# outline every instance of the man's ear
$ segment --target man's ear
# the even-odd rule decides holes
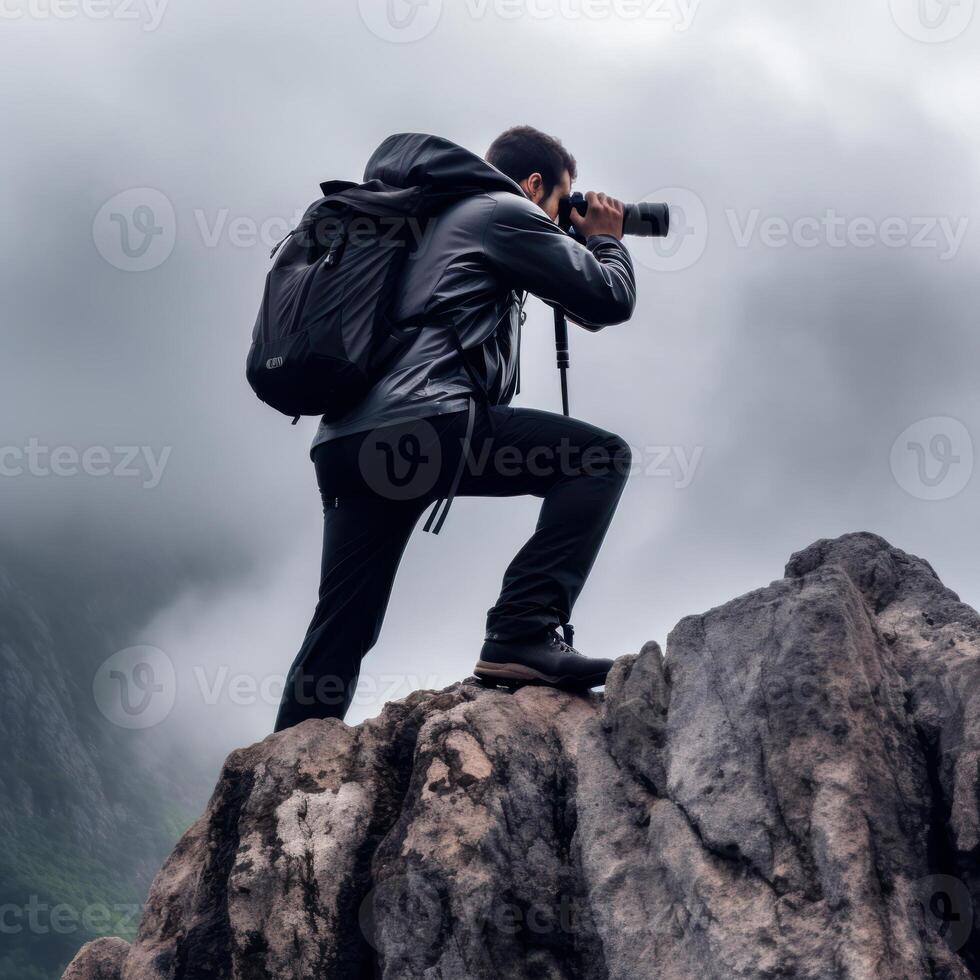
[[[533,203],[539,203],[544,196],[544,181],[542,175],[536,171],[520,182],[521,187]]]

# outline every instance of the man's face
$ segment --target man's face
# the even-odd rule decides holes
[[[532,202],[538,205],[553,221],[557,221],[560,200],[571,192],[572,181],[567,170],[562,173],[561,180],[554,186],[549,194],[545,194],[545,186],[541,173],[534,173],[521,182],[521,186]]]

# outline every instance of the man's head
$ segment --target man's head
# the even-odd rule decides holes
[[[541,207],[553,220],[557,220],[560,199],[570,192],[572,182],[577,175],[576,161],[558,140],[530,126],[516,126],[507,130],[495,139],[486,153],[486,160],[521,186],[531,201]]]

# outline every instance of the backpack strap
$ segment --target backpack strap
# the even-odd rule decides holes
[[[424,527],[425,532],[439,533],[445,521],[460,484],[467,458],[470,454],[475,418],[476,401],[472,397],[468,401],[466,432],[462,443],[460,457],[454,477],[446,497],[437,500],[428,518]],[[441,514],[436,521],[436,516],[439,512],[441,507]]]
[[[423,528],[425,532],[439,533],[445,521],[461,480],[465,463],[471,452],[472,438],[475,420],[476,398],[471,397],[468,401],[467,425],[460,458],[455,475],[446,497],[437,500]],[[469,361],[453,324],[449,323],[451,340],[464,369],[472,381],[479,400],[486,414],[488,429],[492,437],[495,430],[488,393],[482,381]],[[441,507],[443,512],[435,521]]]
[[[521,391],[520,359],[521,339],[521,332],[527,318],[527,314],[524,310],[524,306],[528,294],[525,290],[519,298],[518,307],[518,325],[516,345],[517,349],[516,357],[517,361],[516,386],[515,395],[519,395]]]

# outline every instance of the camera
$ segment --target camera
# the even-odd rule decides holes
[[[623,234],[648,237],[665,237],[669,230],[669,206],[664,203],[625,204],[623,219]],[[562,229],[574,234],[574,227],[570,225],[570,219],[573,209],[584,217],[588,209],[588,203],[583,194],[576,192],[560,200],[558,222]]]

